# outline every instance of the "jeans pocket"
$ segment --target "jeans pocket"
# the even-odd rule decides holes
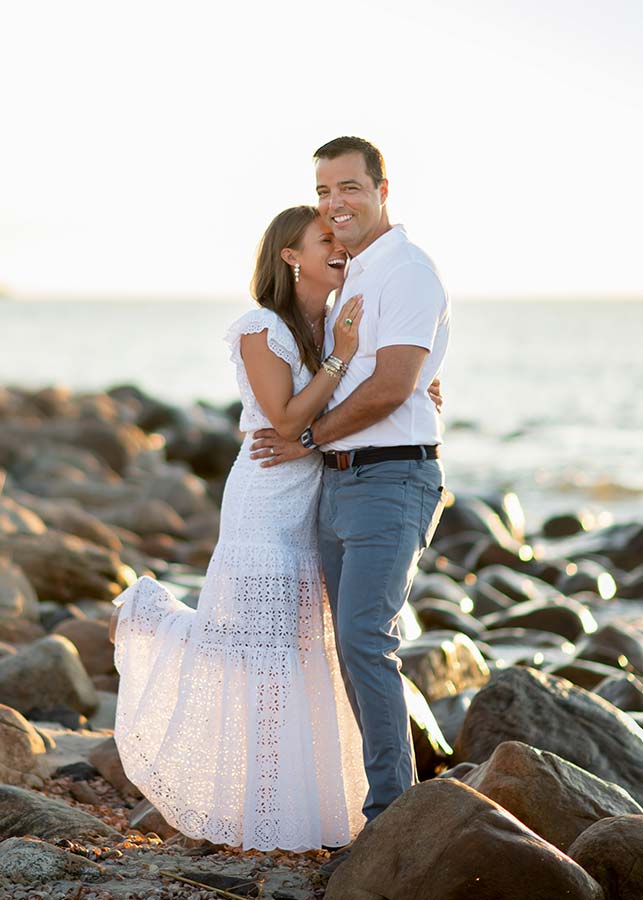
[[[422,499],[421,529],[420,538],[420,549],[424,550],[429,546],[439,523],[446,501],[446,493],[445,489],[442,485],[437,489],[425,485],[423,488]]]

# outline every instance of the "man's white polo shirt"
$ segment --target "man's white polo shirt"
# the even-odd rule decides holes
[[[432,260],[418,247],[410,242],[403,226],[397,224],[349,261],[344,284],[327,319],[324,350],[326,355],[331,352],[333,345],[332,329],[343,303],[353,295],[362,294],[364,314],[359,327],[359,348],[349,364],[348,371],[340,381],[328,405],[329,410],[341,403],[365,380],[374,374],[377,350],[392,345],[413,345],[423,347],[430,351],[423,365],[417,386],[409,398],[385,419],[328,445],[323,445],[321,449],[349,450],[362,447],[419,444],[433,445],[441,442],[438,414],[426,391],[434,377],[440,373],[448,343],[450,323],[450,302]]]

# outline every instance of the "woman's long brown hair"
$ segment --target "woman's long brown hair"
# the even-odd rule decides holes
[[[281,257],[281,251],[286,248],[296,249],[300,247],[304,232],[308,226],[320,214],[315,207],[303,205],[284,210],[275,217],[266,230],[259,245],[256,265],[251,285],[251,294],[260,306],[274,310],[286,324],[294,336],[303,364],[314,374],[320,367],[319,353],[316,348],[312,331],[297,303],[292,268]]]

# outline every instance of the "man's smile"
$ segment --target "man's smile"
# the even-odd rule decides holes
[[[345,223],[349,221],[353,218],[353,214],[339,214],[341,215],[332,216],[332,221],[340,225]]]

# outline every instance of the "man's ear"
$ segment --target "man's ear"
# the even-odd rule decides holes
[[[297,262],[297,257],[295,253],[292,249],[288,248],[282,249],[280,254],[283,261],[284,261],[289,265],[294,266]]]
[[[388,179],[383,179],[380,184],[379,188],[380,194],[380,199],[382,204],[386,203],[388,196]]]

